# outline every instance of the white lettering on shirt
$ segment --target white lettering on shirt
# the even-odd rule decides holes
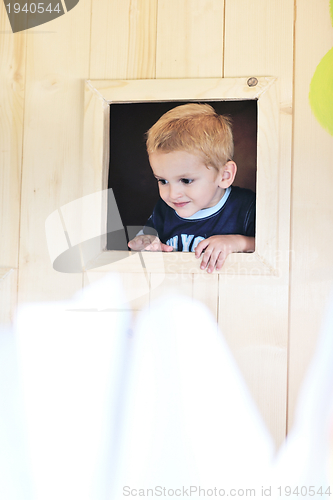
[[[195,250],[195,249],[199,243],[205,239],[204,237],[199,236],[195,238],[192,246],[192,250],[190,251],[194,252]]]
[[[173,237],[168,240],[167,240],[166,244],[171,246],[176,250],[178,250],[178,235],[177,235]]]
[[[181,234],[181,237],[183,249],[184,252],[188,252],[189,251],[189,247],[193,238],[194,238],[194,235],[191,235]]]

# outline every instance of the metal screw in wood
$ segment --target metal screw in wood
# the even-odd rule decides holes
[[[258,83],[258,79],[254,77],[252,77],[247,80],[247,83],[249,87],[253,87],[257,85]]]

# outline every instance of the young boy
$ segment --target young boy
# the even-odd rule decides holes
[[[179,106],[165,113],[152,127],[147,134],[147,150],[151,167],[159,186],[160,199],[157,203],[141,234],[137,235],[128,245],[132,250],[165,251],[193,251],[198,259],[202,253],[201,269],[207,269],[208,273],[221,268],[228,254],[235,252],[252,252],[255,248],[255,194],[249,190],[231,186],[236,175],[237,167],[233,159],[233,140],[230,121],[227,117],[217,114],[210,105],[193,103]],[[158,237],[153,234],[156,230]]]

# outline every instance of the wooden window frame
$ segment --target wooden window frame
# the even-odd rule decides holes
[[[85,89],[84,148],[83,157],[86,192],[93,190],[107,193],[110,151],[110,103],[121,103],[167,101],[258,100],[257,161],[257,173],[256,190],[257,204],[256,227],[256,247],[254,253],[239,253],[229,255],[219,274],[279,276],[279,256],[283,250],[279,245],[279,222],[283,208],[283,200],[279,193],[279,106],[276,81],[276,77],[247,77],[241,78],[166,79],[136,80],[87,80]],[[106,250],[107,220],[107,195],[101,197],[100,216],[101,231],[100,252],[89,262],[88,269],[103,266],[119,272],[142,272],[143,253]],[[200,269],[199,262],[192,253],[177,252],[167,253],[144,252],[144,266],[151,273],[190,273],[200,274],[207,272]]]

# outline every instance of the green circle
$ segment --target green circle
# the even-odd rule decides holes
[[[309,95],[310,105],[315,116],[321,125],[333,136],[333,47],[322,59],[317,67],[311,82]]]

